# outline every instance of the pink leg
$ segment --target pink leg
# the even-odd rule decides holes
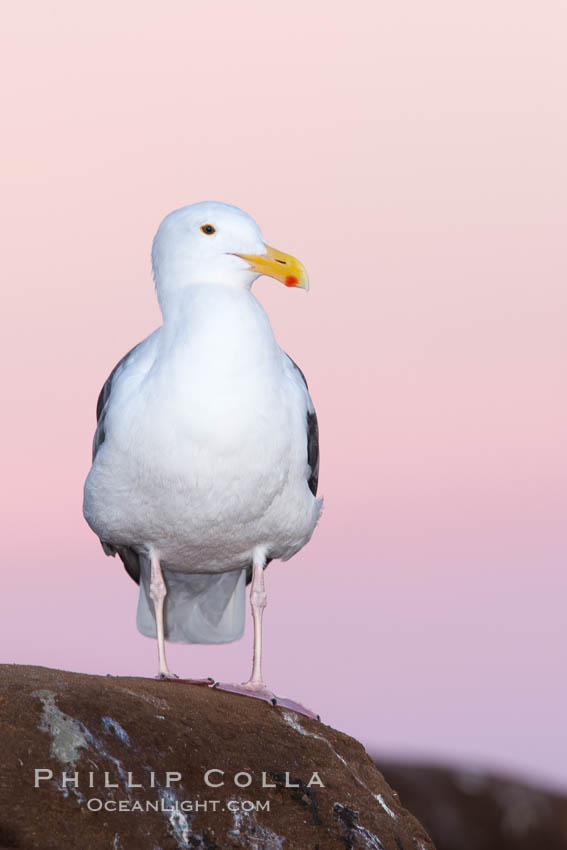
[[[170,672],[167,664],[165,652],[164,624],[163,617],[163,606],[167,591],[160,564],[159,558],[156,553],[151,551],[151,560],[150,597],[154,604],[157,634],[159,666],[159,669],[157,678],[164,679],[175,679],[179,677]]]
[[[254,641],[252,673],[250,679],[243,684],[223,683],[217,682],[213,687],[234,693],[258,698],[279,706],[288,708],[313,718],[318,719],[317,715],[299,703],[278,697],[266,687],[262,674],[262,625],[263,613],[267,603],[267,595],[265,591],[264,578],[265,554],[260,550],[254,554],[253,563],[253,573],[250,594],[250,598],[254,627]]]
[[[159,666],[158,676],[155,678],[171,680],[183,683],[210,686],[215,682],[212,678],[200,679],[186,679],[180,680],[176,674],[170,672],[166,661],[163,611],[164,601],[167,594],[167,588],[163,576],[158,555],[152,549],[151,558],[150,597],[154,604],[157,634]]]
[[[250,597],[254,626],[253,664],[251,678],[243,685],[258,690],[267,690],[262,675],[262,627],[263,613],[267,603],[267,597],[264,584],[264,557],[259,558],[255,557],[253,563],[253,575],[252,579]]]

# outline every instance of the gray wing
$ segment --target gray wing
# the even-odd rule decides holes
[[[310,471],[308,476],[307,483],[314,497],[317,493],[319,472],[319,433],[317,416],[314,407],[312,411],[307,410],[306,423],[307,458]],[[307,381],[302,371],[287,353],[285,354],[299,374],[303,381],[308,391],[308,386]],[[252,562],[247,566],[247,575],[246,573],[247,584],[250,584],[252,577]],[[267,557],[265,567],[271,562],[272,558]]]
[[[139,343],[126,354],[113,369],[103,386],[98,397],[96,409],[97,424],[93,441],[92,454],[93,462],[105,438],[105,422],[109,401],[111,397],[113,381],[123,369],[131,355],[135,352],[141,343]],[[140,568],[139,557],[135,550],[127,546],[118,546],[99,538],[105,554],[114,557],[117,553],[122,561],[127,572],[134,581],[139,583],[140,577]]]
[[[92,452],[92,460],[94,461],[97,453],[105,438],[105,421],[107,413],[108,404],[111,394],[113,382],[115,378],[123,369],[131,355],[136,351],[141,343],[138,343],[117,363],[104,384],[99,394],[97,401],[96,410],[97,424],[93,441]]]
[[[319,471],[319,433],[317,416],[314,407],[312,411],[307,410],[306,423],[307,451],[307,457],[310,470],[308,481],[308,485],[313,495],[317,494]],[[307,381],[302,371],[287,353],[286,355],[300,375],[305,385],[306,389],[308,389]]]

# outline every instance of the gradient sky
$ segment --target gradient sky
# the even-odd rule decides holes
[[[150,242],[163,215],[181,205],[209,198],[235,203],[256,217],[268,242],[303,259],[312,280],[309,296],[261,278],[253,289],[268,311],[279,341],[305,371],[320,419],[324,515],[310,545],[288,564],[274,563],[267,572],[266,677],[274,690],[318,709],[325,721],[358,737],[375,752],[485,765],[567,787],[566,580],[566,225],[567,213],[566,6],[559,2],[359,2],[166,2],[24,2],[3,7],[0,56],[3,102],[0,110],[3,259],[2,405],[3,521],[1,660],[101,673],[154,675],[156,647],[135,630],[136,589],[117,562],[106,557],[81,516],[82,484],[89,467],[96,395],[117,359],[161,322],[150,274]],[[220,647],[172,646],[171,667],[181,674],[240,680],[247,676],[251,649],[250,621],[243,641]]]

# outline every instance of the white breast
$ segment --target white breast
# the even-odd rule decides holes
[[[247,563],[253,547],[266,544],[272,557],[289,557],[310,539],[320,508],[307,486],[306,414],[309,397],[299,375],[276,343],[265,311],[251,293],[223,287],[189,287],[179,315],[146,340],[113,386],[105,427],[106,438],[97,455],[85,487],[85,514],[98,535],[109,542],[154,546],[170,568],[190,572],[228,570]]]

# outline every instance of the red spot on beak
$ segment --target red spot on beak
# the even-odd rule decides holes
[[[285,285],[289,287],[292,287],[297,285],[298,284],[298,280],[295,276],[291,275],[290,275],[286,277],[285,281]]]

